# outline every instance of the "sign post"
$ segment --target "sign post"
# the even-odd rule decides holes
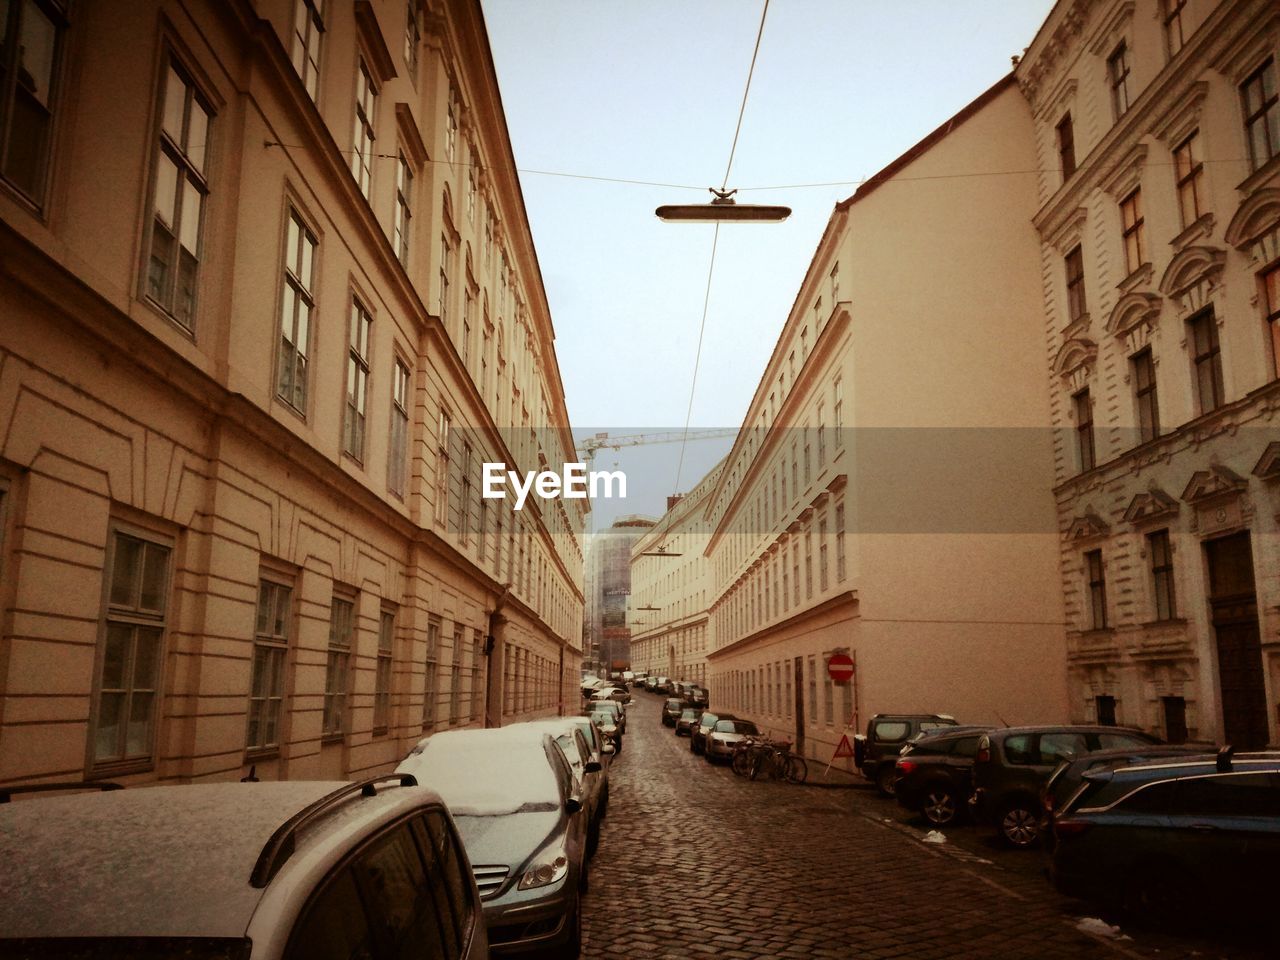
[[[827,672],[832,681],[842,685],[854,682],[855,668],[853,659],[848,653],[833,653],[827,660]],[[836,759],[850,759],[854,757],[854,751],[849,736],[850,731],[856,729],[856,706],[854,712],[850,717],[832,757],[824,771],[823,777],[824,781]]]

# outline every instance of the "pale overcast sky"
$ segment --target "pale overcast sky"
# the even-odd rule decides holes
[[[723,180],[763,2],[740,0],[482,0],[505,110],[557,336],[557,352],[575,433],[680,430],[684,424],[707,278],[713,226],[662,224],[652,212],[660,203],[709,201],[707,189]],[[729,187],[757,188],[739,199],[786,204],[795,210],[786,224],[722,226],[692,420],[694,427],[738,427],[833,206],[857,185],[784,189],[793,184],[860,180],[875,173],[1006,74],[1052,7],[1051,0],[771,0]],[[541,175],[530,170],[688,185],[691,189],[659,188]],[[690,488],[714,458],[689,445],[694,470],[684,469],[681,488]]]

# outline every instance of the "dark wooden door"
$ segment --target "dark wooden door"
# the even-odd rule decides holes
[[[1245,532],[1205,543],[1209,569],[1211,610],[1218,655],[1218,676],[1223,715],[1223,741],[1240,749],[1256,749],[1265,746],[1269,739],[1268,718],[1257,606],[1249,534]]]

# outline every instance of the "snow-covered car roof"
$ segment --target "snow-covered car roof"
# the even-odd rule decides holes
[[[560,784],[544,745],[550,734],[546,728],[530,723],[498,728],[444,731],[425,738],[397,768],[397,772],[414,774],[420,784],[430,787],[441,795],[455,816],[498,816],[534,809],[557,809],[561,803]]]

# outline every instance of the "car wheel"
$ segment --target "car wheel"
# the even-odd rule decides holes
[[[954,822],[958,813],[958,805],[955,793],[948,787],[939,785],[926,788],[924,792],[922,812],[929,823],[935,826],[945,826]]]
[[[893,765],[886,766],[882,765],[877,772],[876,779],[877,790],[884,796],[889,797],[893,797],[896,791],[895,782],[896,771]]]
[[[1012,802],[1005,807],[999,821],[1000,834],[1006,843],[1015,848],[1025,849],[1033,845],[1038,838],[1039,826],[1037,814],[1025,801],[1018,800]]]

